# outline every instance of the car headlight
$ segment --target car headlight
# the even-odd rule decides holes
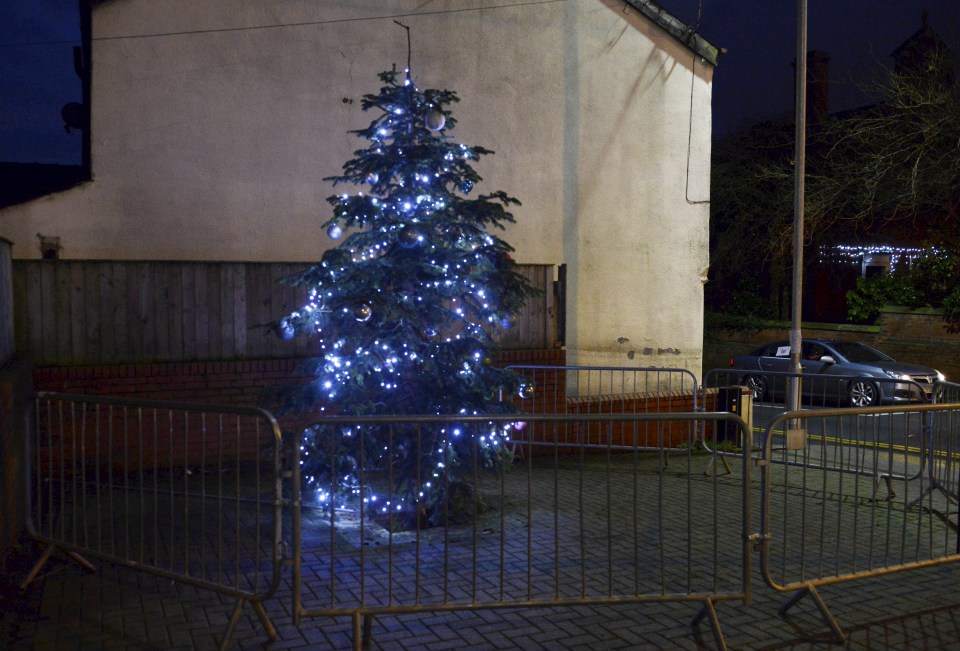
[[[941,372],[938,371],[936,372],[937,376],[937,380],[940,382],[944,382],[947,380],[946,379],[945,375]]]
[[[905,380],[911,380],[912,378],[907,374],[889,370],[884,369],[885,373],[892,378],[896,379]]]

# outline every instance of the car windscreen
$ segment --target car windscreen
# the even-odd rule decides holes
[[[852,342],[833,342],[832,345],[839,353],[849,361],[854,363],[885,362],[893,361],[893,359],[877,350],[863,344]]]

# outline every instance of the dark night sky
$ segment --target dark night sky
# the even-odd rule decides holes
[[[65,133],[59,111],[65,103],[80,100],[80,82],[73,69],[72,47],[80,42],[76,0],[0,0],[0,161],[80,163],[80,133]],[[713,93],[714,130],[722,135],[744,121],[792,113],[793,83],[791,64],[796,52],[796,3],[792,0],[659,0],[664,7],[686,23],[695,26],[700,8],[699,32],[714,44],[727,49],[714,76]],[[931,25],[956,54],[960,53],[960,0],[809,0],[808,47],[825,51],[831,58],[830,110],[837,110],[865,103],[855,83],[875,76],[879,65],[889,63],[889,53],[920,27],[922,10],[928,9]]]
[[[748,120],[793,114],[794,83],[792,63],[796,57],[797,29],[797,3],[792,0],[659,0],[660,4],[688,25],[696,25],[700,7],[699,32],[713,44],[727,50],[720,60],[713,82],[714,133],[722,134]],[[930,24],[956,55],[960,54],[960,0],[808,0],[807,50],[823,50],[830,58],[829,110],[836,111],[861,105],[868,101],[857,86],[878,77],[880,68],[891,64],[889,54],[921,27],[923,10],[928,10]]]
[[[82,100],[80,80],[74,70],[72,48],[80,43],[78,0],[0,0],[0,161],[81,164],[81,133],[74,131],[68,135],[65,131],[59,112],[65,103]]]

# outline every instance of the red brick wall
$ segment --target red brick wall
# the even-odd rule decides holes
[[[38,437],[31,461],[32,469],[41,481],[49,472],[58,477],[84,477],[86,481],[109,480],[130,472],[142,474],[170,468],[185,469],[214,465],[229,470],[237,463],[259,459],[267,465],[268,454],[277,441],[271,422],[258,410],[253,413],[226,413],[221,410],[203,411],[133,407],[99,403],[75,404],[52,400],[41,402],[36,417]]]
[[[945,322],[939,313],[927,310],[899,310],[882,312],[879,323],[880,331],[875,341],[876,346],[899,361],[921,364],[936,368],[945,374],[950,382],[960,382],[960,334],[947,332]]]
[[[633,422],[591,423],[586,425],[584,434],[589,441],[604,443],[608,440],[613,445],[637,446],[643,448],[672,448],[682,444],[694,444],[694,421],[664,420],[663,421]],[[618,396],[607,396],[570,399],[570,414],[638,414],[690,412],[694,410],[693,395],[655,393]]]
[[[141,364],[132,365],[37,368],[33,373],[36,390],[142,399],[184,401],[210,404],[255,406],[261,403],[261,394],[264,388],[283,386],[297,380],[297,359]],[[571,398],[566,397],[563,371],[537,371],[534,396],[523,400],[516,399],[518,406],[527,413],[586,414],[676,413],[694,411],[693,395],[661,393]],[[672,447],[693,442],[694,425],[691,421],[665,421],[634,423],[593,423],[581,425],[578,432],[569,425],[564,426],[562,440],[569,443],[600,445],[636,445],[649,448]],[[533,351],[502,351],[494,362],[498,365],[564,366],[565,358],[564,350],[537,350]],[[555,431],[544,424],[535,424],[516,436],[517,440],[555,441]],[[298,429],[297,418],[280,419],[281,426],[287,429]],[[188,455],[196,456],[197,450],[187,450]]]
[[[136,364],[114,365],[43,367],[34,369],[33,378],[37,390],[100,396],[111,396],[135,399],[181,401],[211,404],[257,406],[263,403],[263,390],[287,385],[308,379],[297,375],[300,359],[266,359],[262,360]],[[564,365],[565,351],[558,349],[545,350],[532,350],[500,351],[494,363],[503,366],[514,364],[531,365]],[[282,425],[295,426],[288,418]]]
[[[560,454],[580,454],[580,445],[597,446],[620,446],[652,449],[673,448],[694,443],[698,435],[694,421],[665,419],[656,421],[591,422],[576,424],[529,423],[512,437],[520,453],[534,456]],[[588,415],[597,414],[663,414],[696,412],[692,394],[662,392],[658,393],[566,398],[563,406],[535,397],[518,403],[526,413],[547,413]],[[707,390],[704,404],[696,407],[707,412],[717,409],[717,390]],[[711,441],[718,426],[711,420],[696,421],[696,427],[702,427],[706,438]],[[721,425],[726,440],[728,428],[730,439],[739,439],[738,433],[733,425]],[[522,445],[530,442],[540,444],[529,448]]]
[[[33,378],[37,391],[45,391],[146,400],[162,400],[212,405],[261,406],[265,389],[289,385],[298,381],[297,370],[299,359],[264,359],[243,361],[179,362],[144,364],[124,364],[109,366],[59,366],[34,369]],[[141,446],[118,435],[112,436],[107,448],[117,453],[117,465],[126,446],[148,451],[154,447],[164,450],[163,457],[166,463],[199,464],[201,458],[210,458],[223,440],[229,442],[226,457],[238,456],[245,458],[258,452],[270,440],[260,437],[260,443],[253,441],[253,431],[263,431],[266,424],[255,418],[244,417],[241,426],[244,433],[239,439],[240,449],[235,449],[236,433],[211,431],[208,439],[203,444],[196,435],[189,437],[190,444],[174,451],[168,450],[165,428],[161,428],[155,445]],[[44,459],[70,462],[69,445],[62,441],[52,440],[43,454]],[[174,436],[180,439],[188,432],[200,432],[200,423],[176,419]],[[85,430],[89,439],[87,449],[92,449],[94,437],[103,437],[106,425],[102,422],[99,434],[91,424]],[[299,430],[299,420],[294,417],[278,418],[281,429]],[[218,422],[212,417],[210,428]],[[151,456],[144,463],[154,463]],[[117,427],[114,431],[121,432],[125,428]]]
[[[297,371],[300,359],[267,359],[263,360],[136,364],[88,366],[43,367],[34,369],[33,378],[37,390],[101,396],[105,395],[136,399],[165,400],[255,406],[261,404],[261,393],[264,388],[284,386],[307,378],[298,378]],[[566,351],[557,350],[501,351],[493,362],[499,366],[515,364],[534,365],[564,365]]]
[[[559,453],[580,454],[580,445],[599,446],[612,445],[653,449],[677,447],[694,443],[696,434],[694,421],[665,419],[656,421],[620,422],[590,422],[578,424],[529,423],[511,438],[520,445],[531,442],[541,444],[522,452],[538,455]],[[693,394],[659,393],[565,398],[563,391],[555,393],[547,389],[541,397],[539,385],[534,397],[516,402],[527,413],[594,415],[607,414],[655,414],[686,413],[695,411]],[[716,401],[715,391],[710,391],[707,397],[706,410],[712,410]],[[713,437],[714,425],[709,421],[701,421],[706,428],[707,439]],[[558,448],[553,448],[555,443],[561,444]]]
[[[273,359],[269,360],[142,364],[99,366],[47,367],[34,369],[34,382],[37,390],[93,395],[107,395],[127,398],[197,402],[238,405],[257,405],[264,387],[287,384],[295,375],[298,359]]]

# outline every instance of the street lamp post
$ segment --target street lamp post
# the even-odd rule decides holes
[[[802,337],[801,330],[803,275],[805,152],[806,132],[806,92],[807,0],[797,0],[797,42],[795,84],[795,159],[794,182],[794,225],[791,326],[790,337],[792,375],[790,381],[788,408],[793,411],[799,409],[801,404],[801,357]],[[802,449],[805,444],[805,434],[794,421],[787,429],[787,449]]]

